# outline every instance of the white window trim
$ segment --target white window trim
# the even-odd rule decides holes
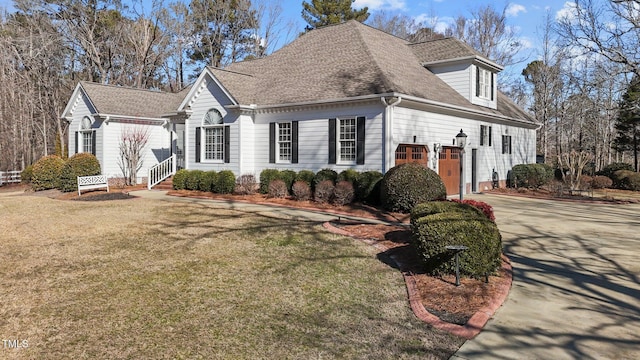
[[[475,83],[480,87],[477,93],[479,98],[486,100],[491,100],[491,95],[493,94],[494,90],[491,85],[491,79],[493,75],[491,71],[488,70],[481,67],[477,67],[479,81]],[[495,81],[494,84],[495,87]]]
[[[78,140],[79,144],[78,145],[78,153],[92,153],[93,145],[94,147],[93,140],[93,134],[94,130],[92,129],[93,121],[87,115],[81,119]],[[86,140],[84,139],[89,139],[89,149],[86,148]],[[88,126],[85,122],[85,120],[88,120]]]
[[[216,108],[211,108],[206,112],[204,116],[201,124],[202,128],[200,136],[200,157],[201,163],[206,163],[219,164],[224,163],[225,154],[224,153],[225,150],[224,145],[225,140],[224,137],[224,122],[222,113]],[[221,133],[221,152],[220,150],[221,158],[219,159],[211,159],[207,158],[207,130],[211,129],[220,129]],[[213,111],[216,111],[220,116],[219,123],[214,124],[210,124],[206,123],[207,115]],[[216,145],[215,140],[212,146]]]
[[[277,122],[275,128],[275,135],[274,133],[275,141],[275,162],[281,164],[291,164],[293,155],[293,126],[292,121],[283,121],[281,122]],[[280,135],[281,125],[289,125],[289,141],[280,141]],[[281,159],[281,148],[280,144],[289,143],[289,159]]]
[[[357,131],[358,133],[357,124],[357,120],[358,116],[349,116],[345,117],[339,118],[338,117],[336,125],[336,165],[356,165],[358,156],[357,153]],[[342,130],[341,121],[349,120],[353,121],[353,131],[354,135],[353,140],[342,140],[341,137],[341,128]],[[344,141],[353,141],[353,160],[351,161],[342,160],[341,143]]]

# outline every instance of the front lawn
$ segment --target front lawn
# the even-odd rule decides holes
[[[159,358],[266,358],[423,358],[427,355],[447,359],[464,341],[416,320],[409,307],[404,283],[400,273],[376,259],[376,249],[355,240],[327,233],[319,224],[292,219],[286,220],[228,210],[212,209],[202,205],[170,203],[138,199],[91,202],[64,201],[32,196],[0,196],[0,303],[0,338],[28,340],[28,347],[18,349],[0,348],[0,358],[72,358],[76,359]]]

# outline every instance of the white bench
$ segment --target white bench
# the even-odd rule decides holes
[[[81,190],[97,189],[102,188],[106,188],[109,193],[109,189],[108,180],[106,175],[95,175],[91,176],[81,176],[77,177],[78,189],[78,194],[81,195]]]

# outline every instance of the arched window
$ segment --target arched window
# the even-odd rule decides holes
[[[215,160],[224,161],[224,138],[223,115],[216,109],[210,109],[204,116],[202,125],[204,129],[203,134],[203,141],[204,145],[203,150],[204,160]]]
[[[94,142],[94,132],[92,128],[92,121],[90,117],[86,116],[82,118],[80,125],[80,130],[78,134],[77,140],[78,142],[77,146],[78,152],[95,153]]]

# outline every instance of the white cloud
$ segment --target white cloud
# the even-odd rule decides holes
[[[355,0],[352,6],[355,9],[360,9],[364,7],[368,7],[369,11],[381,10],[402,10],[406,9],[406,5],[405,0]]]
[[[450,28],[454,21],[453,17],[436,17],[430,16],[426,14],[421,14],[413,18],[416,22],[424,25],[425,26],[430,27],[437,32],[443,33],[449,28]]]
[[[575,19],[577,15],[576,6],[575,2],[571,2],[567,1],[566,3],[565,1],[563,8],[559,10],[556,14],[556,20],[567,20],[571,21]]]
[[[516,17],[521,13],[526,13],[527,9],[522,5],[513,3],[508,6],[506,10],[506,15],[512,17]]]

